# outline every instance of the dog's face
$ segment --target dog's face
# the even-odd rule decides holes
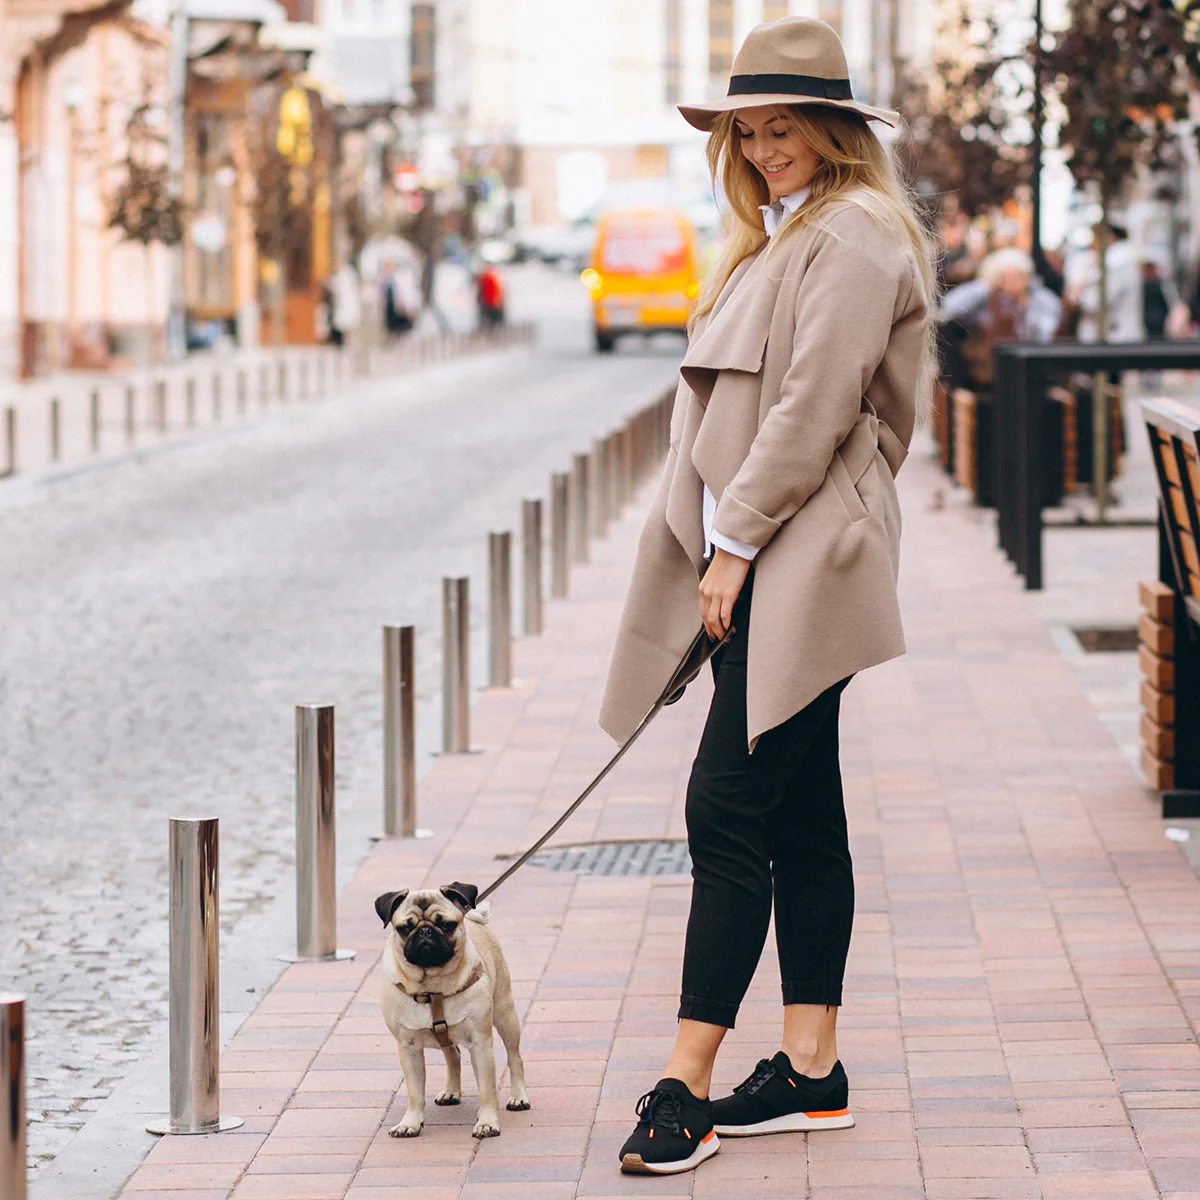
[[[462,925],[466,912],[474,906],[479,890],[472,885],[455,883],[436,890],[400,891],[386,893],[378,897],[375,903],[376,911],[385,925],[390,925],[393,937],[397,939],[404,958],[414,966],[424,969],[433,969],[445,966],[462,953],[467,937]]]

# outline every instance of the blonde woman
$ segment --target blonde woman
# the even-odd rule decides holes
[[[678,1036],[661,1080],[638,1102],[638,1124],[620,1153],[625,1171],[667,1173],[692,1169],[718,1150],[718,1137],[844,1127],[854,1124],[834,1034],[853,914],[853,882],[839,765],[839,698],[851,675],[904,653],[896,585],[900,515],[893,478],[903,462],[931,371],[932,256],[925,232],[868,121],[896,122],[897,115],[853,101],[838,35],[823,22],[797,17],[757,26],[735,58],[727,99],[680,109],[687,121],[710,133],[707,158],[730,212],[727,247],[697,305],[672,419],[671,448],[660,489],[644,528],[610,670],[600,722],[622,741],[652,704],[702,623],[711,639],[729,638],[714,658],[715,691],[688,787],[686,812],[694,882],[686,937]],[[709,1101],[715,1054],[735,1018],[764,946],[773,905],[782,981],[783,1042],[730,1097]]]

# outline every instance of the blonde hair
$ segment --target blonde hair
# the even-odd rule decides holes
[[[933,240],[920,218],[916,197],[899,177],[886,150],[862,116],[825,105],[783,105],[797,132],[820,162],[811,180],[809,199],[775,232],[776,243],[815,220],[838,202],[853,202],[891,231],[911,250],[924,291],[929,317],[917,393],[918,416],[924,412],[936,373],[936,333],[932,317],[937,304]],[[710,310],[738,264],[767,241],[759,208],[771,200],[765,178],[743,154],[736,126],[736,110],[718,115],[708,140],[706,155],[715,190],[718,183],[728,205],[725,245],[705,283],[692,313],[691,323]]]

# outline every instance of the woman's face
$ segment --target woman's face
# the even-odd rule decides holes
[[[782,106],[742,108],[735,113],[735,133],[744,156],[765,178],[772,201],[807,187],[817,170],[820,161],[797,131],[786,108]]]

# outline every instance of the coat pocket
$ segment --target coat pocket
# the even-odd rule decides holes
[[[854,483],[840,450],[835,452],[828,473],[841,499],[849,517],[852,522],[866,519],[869,513]]]

